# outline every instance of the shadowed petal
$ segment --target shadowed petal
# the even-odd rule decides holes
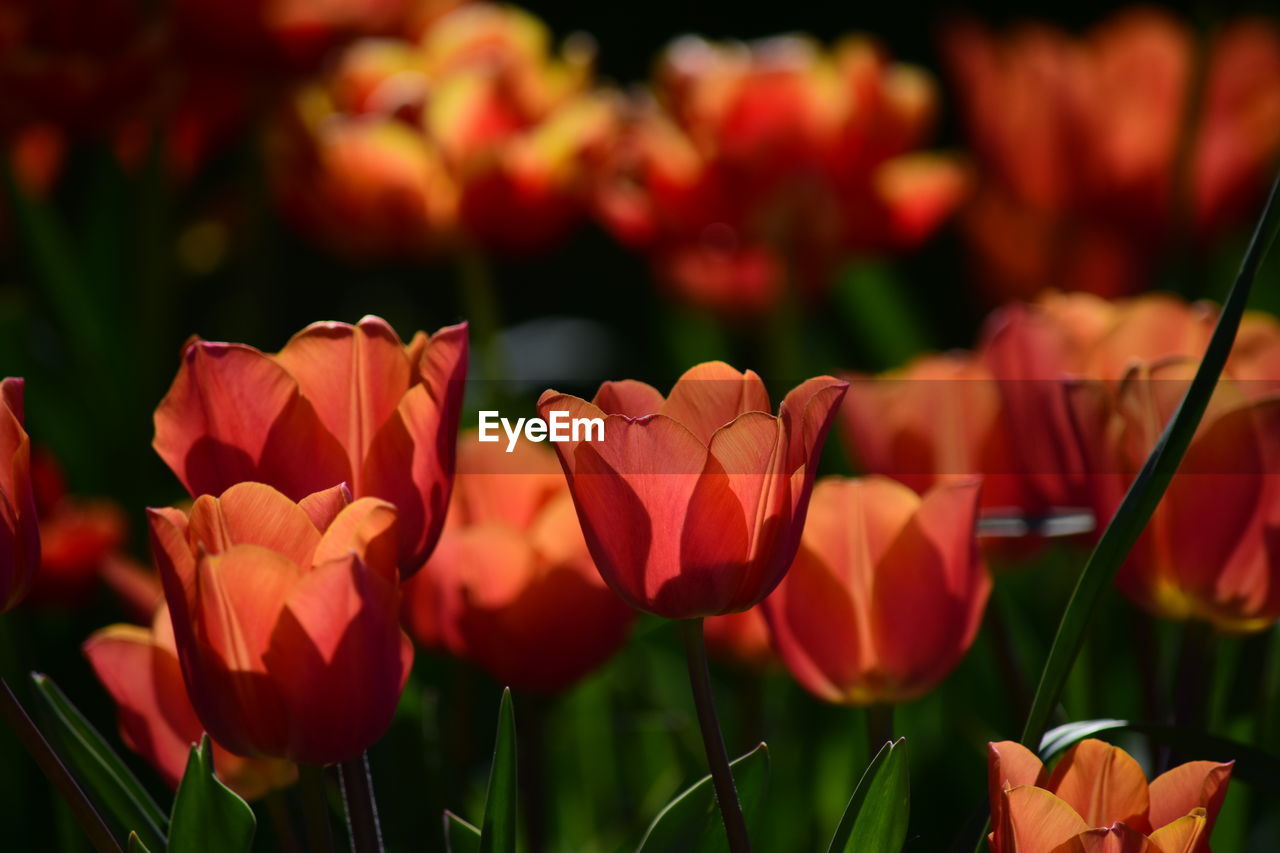
[[[397,579],[398,539],[396,525],[397,519],[395,506],[373,498],[361,498],[344,508],[325,532],[312,558],[316,565],[342,558],[351,552],[357,555],[367,567],[378,573],[392,585]]]
[[[1150,784],[1150,818],[1152,827],[1158,829],[1190,813],[1197,808],[1204,808],[1209,829],[1213,826],[1226,794],[1234,762],[1222,763],[1206,761],[1193,761],[1175,767],[1155,778]]]
[[[1207,819],[1205,809],[1199,808],[1160,827],[1150,837],[1151,844],[1161,853],[1202,853],[1208,850],[1208,841],[1212,823]]]
[[[709,443],[716,430],[730,423],[742,413],[756,411],[769,414],[773,411],[765,387],[759,376],[750,370],[740,373],[726,363],[717,361],[696,365],[685,372],[674,385],[660,411],[683,425],[705,445]]]
[[[988,794],[991,807],[991,823],[995,840],[992,850],[1001,851],[1009,849],[1003,842],[1011,831],[1006,804],[1003,792],[1009,789],[1024,786],[1043,787],[1048,774],[1043,764],[1035,754],[1017,742],[1004,741],[988,743]]]
[[[1029,786],[1018,786],[1003,791],[1004,810],[1008,818],[1009,835],[1004,838],[1000,853],[1066,853],[1070,848],[1061,847],[1091,828],[1070,805],[1045,789]]]
[[[1149,794],[1144,771],[1128,753],[1114,746],[1095,739],[1087,739],[1071,747],[1055,766],[1047,787],[1076,810],[1090,826],[1096,827],[1121,822],[1141,832],[1151,831],[1148,820]]]

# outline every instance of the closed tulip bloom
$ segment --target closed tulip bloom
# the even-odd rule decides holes
[[[35,579],[41,560],[40,534],[31,476],[30,441],[24,428],[23,379],[5,377],[0,383],[0,613],[7,611],[21,601]]]
[[[992,584],[978,552],[975,528],[980,487],[977,481],[938,485],[922,497],[894,480],[874,476],[865,478],[828,477],[817,483],[800,547],[789,574],[763,605],[779,655],[800,684],[824,701],[859,706],[904,702],[922,695],[944,678],[965,654],[976,636]]]
[[[762,600],[784,576],[799,543],[819,454],[847,384],[830,377],[811,378],[787,394],[775,417],[763,381],[753,372],[740,373],[720,361],[694,366],[679,379],[666,399],[650,385],[630,380],[603,384],[592,402],[553,391],[544,392],[537,407],[544,418],[557,411],[603,420],[603,440],[558,442],[556,446],[591,555],[605,581],[631,606],[668,618],[693,618],[745,610]]]
[[[131,624],[112,625],[95,632],[82,647],[97,676],[119,707],[120,734],[126,745],[147,760],[171,788],[176,788],[184,773],[191,745],[198,742],[205,730],[189,700],[183,678],[167,606],[160,607],[150,628]],[[216,776],[245,799],[256,799],[278,788],[291,785],[296,777],[295,765],[278,759],[245,758],[230,752],[213,742]]]
[[[1085,853],[1209,853],[1209,838],[1227,790],[1233,764],[1197,760],[1177,766],[1148,783],[1141,766],[1122,749],[1089,738],[1068,749],[1050,774],[1033,752],[1014,742],[990,743],[988,749],[989,789],[992,831],[989,837],[991,853],[1059,853],[1070,850]]]
[[[387,502],[365,497],[348,504],[345,487],[335,487],[295,503],[270,486],[242,482],[217,497],[200,496],[187,514],[177,509],[149,509],[153,552],[164,583],[182,674],[196,715],[212,738],[240,756],[284,758],[310,764],[334,763],[354,758],[380,738],[390,722],[412,662],[412,646],[397,623],[400,599],[396,566],[396,510]]]
[[[218,494],[240,481],[268,483],[295,501],[340,483],[347,483],[354,497],[376,497],[396,505],[399,519],[400,567],[406,578],[420,567],[434,546],[445,517],[453,475],[456,433],[467,363],[467,324],[445,327],[430,337],[419,331],[406,347],[386,321],[370,316],[355,324],[316,322],[295,335],[279,353],[271,355],[242,344],[193,341],[186,346],[178,375],[156,411],[154,447],[192,495]]]
[[[607,661],[625,643],[634,612],[606,586],[593,565],[554,452],[535,444],[521,443],[510,455],[499,443],[480,443],[473,432],[462,438],[452,509],[439,545],[425,567],[405,587],[405,621],[423,645],[437,645],[484,668],[500,684],[545,693],[564,689]]]

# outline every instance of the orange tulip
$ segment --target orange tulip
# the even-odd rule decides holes
[[[541,250],[561,237],[584,213],[592,164],[611,137],[615,123],[612,97],[590,90],[592,54],[583,42],[569,42],[557,56],[543,22],[513,7],[476,2],[449,13],[425,31],[419,43],[384,40],[358,42],[342,54],[330,75],[301,92],[278,124],[273,161],[278,199],[291,220],[329,245],[359,256],[412,256],[473,245],[519,254]]]
[[[149,510],[153,552],[163,580],[184,680],[196,714],[212,738],[239,755],[325,764],[352,759],[381,737],[389,724],[412,662],[412,646],[397,624],[400,601],[396,563],[396,510],[391,504],[367,497],[348,503],[349,493],[340,485],[295,503],[274,489],[260,483],[240,483],[216,497],[199,496],[188,514],[172,508]]]
[[[759,315],[777,303],[790,280],[811,294],[826,287],[837,265],[853,252],[892,252],[914,247],[932,233],[957,205],[967,186],[966,173],[954,157],[920,151],[935,109],[934,83],[918,68],[893,63],[879,46],[867,38],[848,38],[828,52],[810,40],[788,36],[750,44],[717,44],[686,36],[673,44],[659,61],[652,99],[636,101],[621,140],[612,149],[597,196],[601,219],[622,241],[649,254],[662,281],[687,300],[728,314]]]
[[[762,670],[777,664],[779,659],[773,647],[768,626],[763,613],[762,604],[744,611],[706,618],[703,623],[703,633],[709,654],[723,661],[750,670]]]
[[[441,645],[452,654],[478,664],[503,685],[550,693],[567,687],[607,661],[625,642],[634,613],[603,583],[590,557],[563,477],[552,451],[524,442],[509,454],[501,444],[478,443],[474,433],[463,436],[452,506],[440,544],[423,570],[405,586],[405,620],[411,632],[425,645]]]
[[[41,544],[30,470],[30,442],[24,427],[23,380],[19,378],[4,378],[0,383],[0,613],[6,612],[22,600],[35,579],[41,561]]]
[[[874,476],[861,479],[827,477],[815,485],[809,517],[796,558],[786,578],[763,604],[778,654],[799,683],[824,701],[854,706],[904,702],[922,695],[943,679],[965,654],[977,634],[992,582],[978,554],[975,529],[979,492],[978,481],[939,485],[921,497],[896,481]]]
[[[246,345],[195,340],[187,345],[179,373],[155,413],[155,449],[193,495],[216,494],[243,480],[268,483],[295,500],[344,482],[355,497],[377,497],[395,504],[399,513],[400,567],[406,577],[418,569],[433,549],[445,516],[453,474],[455,439],[467,362],[467,324],[443,328],[430,338],[420,331],[406,347],[384,320],[367,316],[357,324],[315,323],[295,335],[278,354],[268,355]]]
[[[176,788],[183,775],[192,744],[199,741],[204,730],[187,695],[167,606],[161,606],[150,628],[129,624],[116,624],[95,632],[84,645],[83,650],[98,677],[118,705],[121,736],[126,745],[149,762],[171,788]],[[297,769],[289,762],[276,759],[245,758],[228,751],[215,742],[213,746],[215,770],[218,778],[246,799],[256,799],[275,789],[293,784]]]
[[[962,223],[983,283],[1002,295],[1025,296],[1051,286],[1115,296],[1149,287],[1158,266],[1171,250],[1192,242],[1201,245],[1253,216],[1253,207],[1266,188],[1275,156],[1280,152],[1280,28],[1261,18],[1228,23],[1209,40],[1203,61],[1198,56],[1197,37],[1186,24],[1161,11],[1144,7],[1119,13],[1080,38],[1038,23],[999,36],[969,22],[949,29],[943,42],[972,143],[986,180]],[[1195,94],[1195,79],[1203,75],[1203,92]]]
[[[1144,531],[1116,578],[1118,586],[1131,600],[1163,618],[1204,620],[1225,631],[1258,631],[1280,619],[1280,566],[1273,552],[1280,525],[1280,478],[1275,474],[1280,452],[1280,394],[1273,390],[1250,396],[1246,390],[1258,391],[1257,383],[1237,384],[1224,377],[1178,471]],[[1120,384],[1082,383],[1071,389],[1076,425],[1089,460],[1095,512],[1102,521],[1110,518],[1182,396],[1197,365],[1192,360],[1175,359],[1134,367]]]
[[[847,384],[827,376],[808,380],[787,394],[775,418],[763,381],[753,372],[740,373],[720,361],[690,368],[665,398],[651,386],[632,380],[602,384],[592,403],[552,391],[544,392],[537,406],[545,419],[555,410],[604,420],[603,441],[557,442],[557,449],[592,557],[605,581],[631,606],[669,618],[688,618],[742,611],[761,601],[784,576],[798,545],[820,450]]]
[[[1209,837],[1227,790],[1233,764],[1197,761],[1179,765],[1148,783],[1142,768],[1122,749],[1088,738],[1064,753],[1051,775],[1033,753],[1015,742],[989,743],[988,760],[992,828],[989,838],[992,853],[1050,853],[1069,850],[1085,853],[1209,853]]]

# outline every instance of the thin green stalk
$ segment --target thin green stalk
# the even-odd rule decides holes
[[[383,847],[379,817],[367,755],[363,753],[356,758],[340,763],[338,774],[351,845],[353,853],[382,853]]]
[[[302,853],[302,847],[297,836],[289,811],[288,807],[281,790],[273,790],[262,800],[270,819],[275,833],[276,840],[282,850],[288,853]]]
[[[700,619],[685,620],[680,623],[697,714],[718,805],[725,827],[731,853],[750,853],[750,844],[715,707],[710,681],[708,662],[703,633],[703,623]]]
[[[334,853],[334,841],[329,816],[329,805],[323,767],[316,765],[300,764],[298,768],[299,772],[299,789],[302,800],[306,833],[306,849],[312,853]]]
[[[96,850],[102,853],[120,853],[121,848],[105,821],[26,712],[6,681],[0,678],[0,713],[62,798]]]

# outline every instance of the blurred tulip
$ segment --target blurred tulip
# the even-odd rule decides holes
[[[498,683],[539,692],[552,692],[568,687],[612,657],[626,640],[634,613],[602,581],[591,560],[567,488],[553,452],[525,442],[510,453],[499,443],[479,443],[473,432],[462,438],[452,506],[440,543],[426,567],[405,586],[405,621],[413,635],[425,645],[438,645],[486,670]]]
[[[981,189],[963,222],[982,282],[1001,296],[1026,296],[1051,286],[1116,296],[1151,286],[1157,264],[1192,238],[1201,245],[1246,220],[1266,187],[1280,144],[1280,28],[1265,19],[1239,20],[1213,35],[1201,60],[1196,36],[1186,24],[1155,8],[1122,11],[1080,38],[1044,25],[1028,25],[998,36],[971,22],[950,28],[943,42],[971,140],[985,174]],[[1196,92],[1196,78],[1203,77],[1203,91]]]
[[[585,40],[570,40],[559,55],[553,52],[547,27],[531,15],[513,7],[478,3],[451,12],[426,29],[419,43],[372,39],[351,46],[324,79],[301,92],[275,130],[272,161],[278,198],[288,217],[329,245],[359,256],[412,256],[473,246],[519,253],[537,251],[559,239],[584,212],[592,164],[614,132],[613,98],[590,90],[593,50]]]
[[[193,340],[186,347],[181,368],[168,393],[156,409],[154,447],[192,495],[218,494],[237,482],[254,481],[270,484],[295,500],[344,482],[355,497],[377,497],[395,504],[399,518],[401,571],[406,578],[419,568],[433,549],[446,514],[453,475],[456,433],[467,363],[467,324],[445,327],[430,337],[419,331],[406,347],[386,321],[370,316],[353,325],[328,322],[314,323],[295,335],[277,355],[268,355],[246,345]]]
[[[957,158],[919,151],[936,108],[933,82],[916,67],[892,63],[878,46],[866,38],[849,38],[828,52],[806,38],[785,37],[744,45],[685,37],[675,42],[659,61],[652,99],[638,101],[605,170],[597,202],[602,220],[623,242],[650,254],[660,278],[688,301],[729,314],[759,315],[775,305],[789,286],[812,293],[826,287],[839,262],[854,252],[890,252],[914,247],[934,231],[960,201],[968,181]]]
[[[122,547],[127,537],[127,520],[123,511],[115,502],[105,499],[85,499],[68,495],[60,466],[50,454],[38,452],[32,458],[32,476],[36,507],[40,519],[41,567],[30,592],[30,602],[75,607],[82,605],[96,586],[100,571],[108,559]]]
[[[147,622],[164,602],[163,585],[158,573],[153,569],[125,555],[113,554],[104,561],[100,573],[104,582],[120,602],[131,620],[141,623]]]
[[[4,378],[0,383],[0,613],[8,611],[21,601],[36,578],[41,559],[41,547],[38,518],[33,492],[30,463],[30,440],[24,428],[23,380],[19,378]]]
[[[1275,551],[1280,533],[1280,395],[1273,391],[1251,397],[1229,379],[1223,379],[1174,479],[1117,576],[1117,585],[1130,599],[1159,617],[1208,621],[1223,631],[1259,631],[1280,619],[1280,556]],[[1179,403],[1197,364],[1189,359],[1174,359],[1134,367],[1117,386],[1088,381],[1071,387],[1071,396],[1082,447],[1088,455],[1095,512],[1103,522],[1114,514],[1127,488]]]
[[[1085,853],[1208,853],[1210,835],[1227,790],[1233,763],[1194,761],[1175,767],[1148,783],[1141,767],[1125,751],[1097,740],[1085,739],[1066,752],[1050,774],[1033,752],[1012,741],[988,744],[989,785],[992,833],[989,837],[991,853],[1052,853],[1069,850]]]
[[[797,681],[820,699],[840,704],[865,705],[906,702],[925,693],[945,677],[968,650],[977,633],[992,583],[978,554],[975,526],[979,494],[978,481],[939,485],[921,497],[903,485],[883,477],[853,478],[827,477],[815,485],[810,513],[796,558],[786,578],[763,605],[777,651]]]
[[[710,655],[724,662],[750,670],[762,670],[777,664],[779,659],[772,645],[769,630],[761,604],[744,611],[706,618],[703,623],[703,630],[706,646]]]
[[[344,486],[336,486],[295,503],[268,485],[241,482],[216,498],[202,494],[187,513],[171,508],[149,510],[153,552],[163,580],[184,680],[194,709],[209,735],[237,755],[279,758],[314,764],[334,763],[354,758],[384,735],[412,664],[412,645],[397,623],[400,600],[396,562],[396,510],[384,501],[364,497],[352,503]]]
[[[184,772],[192,744],[199,742],[204,730],[187,695],[167,606],[160,607],[150,628],[129,624],[113,625],[95,632],[82,647],[100,681],[118,705],[121,739],[131,749],[146,759],[175,790]],[[228,751],[213,743],[216,776],[245,799],[256,799],[276,789],[291,785],[296,777],[296,768],[289,762],[276,759],[245,758]]]
[[[544,419],[553,411],[566,411],[571,416],[603,419],[603,440],[558,442],[556,446],[591,554],[605,581],[631,606],[674,620],[747,610],[769,593],[784,576],[797,547],[821,447],[847,385],[828,376],[808,380],[787,394],[775,418],[764,384],[752,370],[740,373],[720,361],[695,366],[681,376],[666,399],[651,386],[631,380],[603,383],[592,402],[548,390],[537,405]]]

